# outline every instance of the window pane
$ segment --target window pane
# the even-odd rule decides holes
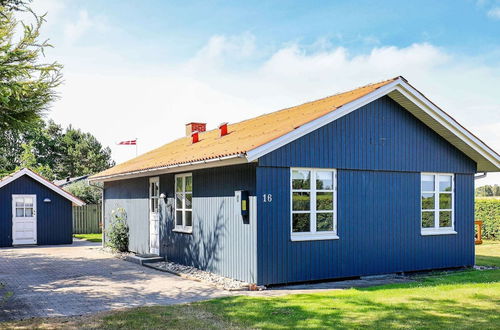
[[[441,193],[440,195],[439,193],[439,208],[442,209],[451,209],[452,207],[452,194],[445,193]]]
[[[176,225],[182,226],[182,213],[184,212],[180,211],[177,211],[176,214]]]
[[[435,205],[435,194],[431,193],[422,193],[422,209],[434,209]]]
[[[16,198],[16,207],[23,207],[24,205],[24,199],[22,198]]]
[[[310,193],[300,192],[294,192],[293,195],[293,210],[297,210],[304,211],[310,210]]]
[[[316,218],[316,229],[318,232],[321,231],[333,231],[333,213],[317,213]]]
[[[435,183],[434,179],[435,179],[434,175],[422,175],[421,178],[421,191],[434,191],[435,189]]]
[[[176,208],[178,209],[182,209],[183,207],[182,202],[183,198],[183,194],[181,193],[176,193]]]
[[[452,190],[452,176],[446,175],[447,176],[440,175],[439,178],[439,190],[442,191],[446,191],[451,192]]]
[[[316,209],[319,210],[333,210],[333,192],[320,192],[316,193]]]
[[[155,182],[154,185],[154,196],[159,196],[159,182]]]
[[[24,203],[25,205],[23,206],[28,207],[33,207],[33,198],[29,197],[25,197],[27,198],[24,198]]]
[[[333,172],[318,172],[320,171],[316,172],[316,189],[319,190],[333,190]]]
[[[185,218],[186,216],[185,222],[185,226],[190,226],[188,227],[192,226],[192,212],[190,211],[185,211]]]
[[[293,220],[292,229],[293,232],[310,232],[310,215],[311,214],[308,213],[304,214],[293,214],[292,217]]]
[[[181,177],[177,177],[176,180],[176,192],[182,192],[183,190],[183,178]]]
[[[26,208],[25,211],[25,217],[32,217],[33,215],[33,209],[31,208]]]
[[[452,227],[451,216],[451,211],[440,211],[439,214],[439,227]]]
[[[155,192],[154,194],[154,182],[151,182],[150,185],[150,196],[154,196]]]
[[[310,171],[302,170],[295,170],[293,171],[292,172],[292,188],[295,189],[310,189]]]
[[[188,192],[192,192],[192,176],[189,176],[185,177],[185,186],[186,184],[185,191]]]
[[[433,212],[422,212],[422,228],[432,228],[434,227],[434,223],[435,213]]]
[[[185,208],[188,209],[192,209],[192,194],[190,193],[186,193],[185,196],[186,200],[185,201]]]
[[[16,217],[24,217],[24,209],[22,208],[16,208]]]

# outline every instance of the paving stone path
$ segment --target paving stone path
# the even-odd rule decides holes
[[[0,321],[42,317],[83,315],[108,310],[154,305],[166,305],[197,301],[231,295],[268,296],[277,296],[288,294],[310,293],[354,287],[364,287],[392,283],[407,282],[408,278],[386,277],[379,277],[357,280],[277,287],[262,291],[239,291],[233,292],[221,290],[211,284],[194,281],[118,259],[100,250],[100,244],[77,240],[71,245],[12,248],[0,248],[0,283],[4,283],[5,287],[0,289]],[[2,305],[1,298],[7,292],[12,292],[13,296]]]
[[[203,300],[231,294],[207,284],[189,280],[173,275],[144,267],[115,258],[99,250],[100,245],[76,240],[73,245],[50,246],[46,247],[6,248],[0,249],[0,283],[6,283],[5,287],[0,289],[0,298],[6,292],[12,292],[13,296],[0,306],[0,321],[40,317],[80,315],[114,309],[151,305],[163,305]]]

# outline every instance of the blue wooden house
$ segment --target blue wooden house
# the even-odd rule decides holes
[[[104,182],[104,223],[108,228],[112,209],[125,208],[130,229],[130,251],[143,254],[156,254],[178,263],[194,266],[226,276],[261,285],[341,278],[368,275],[470,266],[474,265],[474,173],[500,170],[500,156],[423,95],[400,76],[392,79],[233,124],[222,123],[218,129],[206,131],[203,123],[191,123],[186,126],[186,136],[94,176],[90,180]]]
[[[72,244],[72,205],[82,206],[84,202],[29,169],[24,168],[0,180],[0,247],[28,245]]]

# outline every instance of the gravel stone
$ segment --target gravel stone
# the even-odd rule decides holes
[[[183,265],[178,264],[173,262],[161,261],[163,262],[148,263],[147,266],[160,270],[165,271],[176,274],[183,277],[191,279],[209,283],[214,285],[219,288],[226,290],[232,291],[245,290],[249,290],[250,284],[245,282],[215,274],[207,271],[204,271],[194,267]]]

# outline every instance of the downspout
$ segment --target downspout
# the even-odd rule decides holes
[[[475,180],[481,179],[486,177],[487,176],[487,172],[483,172],[482,174],[476,175],[474,177]]]
[[[91,181],[88,181],[89,186],[96,187],[100,189],[101,189],[101,209],[102,219],[101,217],[102,225],[102,246],[104,249],[105,245],[105,217],[104,198],[104,187],[99,185],[94,184],[93,185]]]

